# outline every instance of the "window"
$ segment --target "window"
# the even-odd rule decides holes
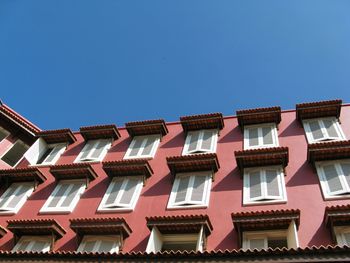
[[[324,197],[327,199],[346,197],[350,197],[350,160],[341,160],[337,161],[332,161],[322,162],[316,163],[316,167]]]
[[[97,236],[93,235],[87,235],[89,236],[84,236],[84,237],[78,248],[78,252],[102,252],[117,253],[119,252],[120,240],[120,236],[110,235]]]
[[[82,150],[75,160],[75,162],[83,162],[100,161],[103,159],[108,150],[111,146],[111,140],[109,139],[102,139],[98,140],[91,140],[87,141],[87,142]]]
[[[143,183],[142,178],[133,176],[134,177],[121,177],[123,178],[117,177],[113,178],[104,196],[98,209],[100,211],[126,210],[133,210],[135,206],[141,192]]]
[[[350,227],[348,226],[336,226],[338,227],[334,227],[334,231],[336,236],[337,244],[337,245],[342,246],[347,245],[345,246],[350,246]]]
[[[68,180],[64,181],[60,181],[44,205],[40,211],[41,212],[72,212],[74,208],[80,199],[80,195],[84,192],[85,186],[85,180]]]
[[[0,142],[7,137],[10,133],[4,129],[0,127]]]
[[[132,141],[125,155],[124,159],[137,158],[153,158],[158,147],[160,140],[160,139],[159,135],[150,135],[148,136],[135,136]]]
[[[285,188],[284,175],[282,167],[276,166],[278,167],[269,167],[247,168],[244,171],[244,175],[243,204],[252,204],[264,202],[264,203],[285,202],[287,201]]]
[[[216,152],[216,148],[218,133],[219,132],[215,129],[216,130],[205,130],[193,131],[189,131],[186,138],[185,145],[183,151],[183,155],[199,153],[212,153]]]
[[[174,183],[172,191],[169,199],[168,208],[204,207],[208,206],[211,186],[211,182],[212,174],[209,172],[198,172],[196,173],[191,173],[177,174]]]
[[[50,236],[24,236],[20,238],[20,239],[17,243],[12,251],[14,252],[17,251],[29,251],[42,252],[46,252],[50,251],[51,241],[50,242],[51,238]]]
[[[313,119],[305,120],[303,121],[305,132],[306,130],[306,135],[309,143],[332,140],[343,140],[346,138],[345,137],[339,124],[339,123],[336,118],[332,117],[330,118]]]
[[[27,151],[29,147],[25,143],[20,140],[17,140],[12,146],[1,158],[2,160],[11,166],[14,167],[19,161],[23,156],[26,151]]]
[[[272,124],[267,124],[253,125],[245,126],[244,131],[244,149],[251,149],[267,147],[275,147],[279,146],[278,141],[278,137],[276,125],[274,123]]]
[[[10,186],[3,194],[0,199],[0,213],[4,214],[9,213],[17,213],[19,210],[23,205],[29,196],[30,196],[34,189],[34,184],[32,183],[14,183],[10,185]]]

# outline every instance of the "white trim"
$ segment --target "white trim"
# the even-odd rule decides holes
[[[178,209],[178,208],[182,209],[200,207],[208,207],[209,203],[211,187],[212,177],[213,176],[212,172],[194,172],[192,173],[181,173],[177,174],[175,179],[169,199],[167,207],[169,209]],[[206,178],[204,188],[203,197],[202,201],[193,201],[191,200],[193,188],[194,181],[196,176],[205,176]],[[190,177],[189,182],[186,193],[185,201],[176,204],[175,202],[180,180],[180,179],[184,177]]]
[[[263,167],[246,168],[244,169],[243,184],[243,204],[245,205],[266,204],[279,203],[283,203],[287,202],[287,196],[285,184],[283,168],[280,166],[267,166]],[[267,186],[266,181],[266,170],[275,170],[277,173],[277,177],[280,196],[276,197],[268,196]],[[262,196],[254,198],[250,198],[250,177],[249,175],[253,172],[259,172],[260,179],[261,185],[261,190]]]
[[[19,143],[24,145],[29,148],[27,150],[30,148],[28,145],[21,140],[19,139],[18,139],[6,150],[7,151],[3,153],[1,157],[0,156],[1,161],[5,163],[11,167],[15,167],[21,162],[24,157],[25,152],[21,157],[20,157],[18,161],[12,166],[6,162],[2,159],[8,152],[9,151],[13,148],[16,143]]]
[[[0,126],[0,131],[3,131],[5,133],[5,137],[1,140],[0,141],[1,142],[7,138],[9,137],[10,133],[10,132],[5,129],[1,127]]]
[[[182,155],[186,155],[202,153],[214,153],[216,152],[218,136],[218,130],[216,129],[205,129],[203,130],[189,131],[187,134],[184,147],[182,153]],[[211,144],[210,150],[204,149],[202,149],[202,145],[204,133],[209,131],[213,132],[212,133]],[[195,150],[191,151],[188,150],[190,145],[191,138],[195,133],[199,134],[199,139],[198,137],[197,145]]]
[[[34,182],[30,183],[26,183],[22,182],[24,183],[14,183],[10,185],[0,198],[0,203],[2,202],[5,196],[7,200],[1,208],[0,206],[0,214],[16,214],[24,204],[32,193],[34,189]],[[15,194],[19,192],[24,186],[30,186],[23,196],[18,202],[15,207],[11,209],[6,206],[12,201],[15,196]],[[11,196],[7,197],[6,196],[9,192],[13,192]],[[12,188],[16,188],[15,192]]]
[[[130,144],[126,153],[123,159],[127,159],[144,158],[154,158],[156,152],[160,142],[160,135],[147,135],[145,136],[135,136]],[[143,152],[148,141],[149,140],[154,140],[150,154],[147,155],[143,155],[142,152]],[[131,153],[134,148],[134,146],[138,140],[142,140],[141,146],[139,150],[136,155],[130,156]]]
[[[102,161],[105,156],[110,148],[111,148],[112,140],[110,139],[98,139],[96,140],[88,140],[85,144],[83,148],[78,155],[74,161],[74,163],[83,162],[93,162]],[[101,152],[100,156],[97,158],[90,157],[94,154],[94,153],[96,150],[96,148],[100,142],[105,141],[105,144],[103,149]],[[86,158],[82,159],[81,158],[87,148],[91,146],[91,144],[93,145],[88,154]]]
[[[50,252],[51,240],[50,236],[22,236],[18,242],[16,244],[12,250],[12,252],[17,252],[23,241],[24,242],[29,241],[29,243],[25,249],[23,250],[26,251],[32,251],[32,249],[37,241],[41,242],[45,242],[46,244],[45,243],[46,247],[40,252]]]
[[[320,118],[310,119],[303,120],[303,124],[307,139],[309,143],[314,143],[322,141],[329,141],[329,140],[333,141],[346,140],[346,138],[337,119],[334,117],[328,117],[324,118]],[[311,129],[309,123],[309,122],[313,121],[317,121],[319,126],[321,127],[321,132],[323,136],[322,138],[314,140],[313,137]],[[336,131],[338,135],[337,137],[332,137],[328,135],[324,124],[324,120],[331,120]]]
[[[119,235],[85,235],[82,240],[77,250],[79,252],[98,252],[103,253],[101,252],[108,253],[119,253],[119,249],[121,244],[121,240]],[[109,251],[102,251],[100,248],[103,241],[109,241],[113,242],[114,247]],[[92,251],[86,251],[85,248],[86,243],[91,241],[95,242],[94,246]]]
[[[350,198],[350,186],[347,181],[342,170],[341,165],[342,163],[346,163],[350,165],[350,159],[346,159],[342,160],[334,160],[330,161],[316,162],[316,168],[320,183],[324,199],[326,200],[339,199]],[[337,192],[331,193],[327,182],[326,176],[324,172],[324,168],[323,167],[327,165],[333,165],[335,168],[337,172],[339,179],[340,182],[343,188],[343,191],[339,191]]]
[[[62,212],[72,212],[80,199],[80,197],[83,193],[85,189],[85,180],[60,180],[53,191],[43,206],[40,210],[40,213],[53,212],[57,213]],[[63,204],[67,197],[67,195],[73,187],[75,185],[80,185],[80,186],[77,192],[69,206],[65,207],[60,206]],[[67,185],[68,184],[69,185],[63,195],[60,199],[55,207],[49,207],[49,206],[51,202],[63,185]]]
[[[254,149],[261,148],[278,147],[279,145],[277,128],[275,123],[267,123],[265,124],[261,124],[245,126],[244,129],[244,149]],[[250,146],[249,139],[249,130],[251,129],[257,129],[258,133],[258,145],[252,146]],[[263,139],[263,128],[267,128],[265,127],[269,127],[271,128],[272,138],[272,144],[264,144]]]
[[[133,211],[135,207],[141,192],[142,191],[143,181],[141,177],[130,176],[130,177],[117,178],[113,178],[111,182],[108,187],[106,192],[102,199],[100,204],[98,208],[98,211],[104,212],[111,211]],[[124,205],[119,203],[124,193],[126,186],[130,179],[134,179],[132,180],[138,179],[137,185],[132,198],[129,205]],[[114,186],[117,181],[123,181],[122,184],[121,188],[118,193],[116,199],[114,203],[114,205],[111,205],[107,206],[106,203],[109,197]]]

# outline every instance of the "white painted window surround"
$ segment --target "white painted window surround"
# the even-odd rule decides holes
[[[153,158],[159,145],[160,141],[160,135],[149,135],[145,136],[135,136],[132,141],[124,157],[124,159],[142,158]]]
[[[46,252],[50,251],[51,241],[51,237],[49,236],[22,236],[18,242],[16,244],[12,251],[14,252],[17,251],[23,251]]]
[[[309,143],[313,143],[325,141],[329,141],[344,140],[346,139],[344,134],[338,121],[335,117],[329,117],[325,118],[321,118],[304,120],[303,123],[307,138]]]
[[[84,236],[79,246],[78,251],[79,252],[97,252],[102,253],[100,252],[118,253],[121,242],[120,236],[116,235],[86,235],[88,236]]]
[[[217,142],[218,134],[218,130],[216,129],[205,129],[207,130],[189,131],[187,134],[185,144],[183,150],[182,155],[185,155],[201,153],[215,153],[216,151]]]
[[[112,139],[100,139],[96,140],[91,140],[87,141],[84,147],[77,157],[74,162],[91,162],[102,161],[105,156],[110,148],[112,143]]]
[[[279,145],[277,128],[275,123],[266,123],[268,124],[249,125],[244,127],[244,149],[255,149],[259,148],[278,147]]]
[[[11,184],[5,192],[4,192],[0,198],[0,214],[16,214],[19,210],[24,204],[28,198],[32,193],[34,189],[34,182],[23,182],[19,183],[15,183]]]

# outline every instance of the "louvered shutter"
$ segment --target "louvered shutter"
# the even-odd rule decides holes
[[[147,141],[142,151],[141,155],[145,156],[149,156],[151,154],[152,150],[155,140],[155,138],[153,137],[149,137],[144,139],[147,140]]]
[[[16,249],[16,251],[28,251],[28,247],[31,241],[29,240],[21,240],[20,239],[19,244]]]
[[[24,185],[19,185],[19,188],[17,187],[13,197],[12,198],[10,202],[6,205],[8,210],[15,209],[16,207],[21,201],[22,200],[27,197],[29,190],[33,188],[33,186],[26,184],[22,184]]]
[[[341,166],[343,173],[347,183],[348,193],[350,189],[350,163],[342,163]]]
[[[202,151],[212,151],[213,147],[212,145],[213,143],[214,136],[214,132],[210,130],[203,130],[203,135],[202,140],[201,147],[200,147]]]
[[[258,128],[249,128],[248,131],[249,137],[248,135],[249,141],[249,146],[252,147],[257,146],[259,145],[259,141]]]
[[[104,206],[108,207],[112,205],[116,202],[118,195],[122,186],[123,180],[119,179],[114,179],[111,184],[111,189],[110,191],[107,199]]]
[[[272,127],[262,127],[262,131],[263,145],[272,145],[273,143],[273,136],[272,131],[273,131]]]
[[[32,245],[31,251],[41,252],[45,250],[49,245],[50,244],[44,241],[35,240],[33,246]]]
[[[189,153],[193,152],[197,150],[197,146],[199,141],[200,131],[194,131],[190,133],[189,132],[190,139],[188,145],[188,151]]]
[[[50,163],[54,161],[54,160],[57,156],[65,147],[66,146],[61,145],[60,146],[56,146],[52,149],[51,150],[50,152],[44,160],[43,163]]]
[[[184,202],[186,200],[186,196],[188,189],[190,178],[189,176],[183,176],[185,177],[180,177],[175,180],[178,180],[178,185],[175,198],[174,204],[176,204]]]
[[[324,135],[323,135],[321,127],[318,120],[312,120],[314,121],[309,121],[308,123],[311,133],[313,140],[316,141],[324,139]]]
[[[60,184],[56,187],[59,187],[55,194],[54,195],[48,206],[52,208],[57,206],[59,202],[63,197],[65,193],[69,187],[71,185],[67,184]]]
[[[194,176],[194,181],[192,190],[191,201],[196,202],[194,203],[199,203],[203,202],[204,193],[206,180],[207,180],[207,176]]]
[[[74,183],[76,184],[72,184],[71,188],[69,189],[68,193],[65,198],[62,204],[61,203],[61,207],[69,207],[73,201],[74,198],[78,195],[79,191],[82,186],[82,184],[80,184]]]
[[[333,119],[323,119],[323,123],[325,127],[328,137],[329,138],[336,139],[340,137],[338,134],[338,133],[335,127],[335,123],[331,120]]]
[[[7,206],[4,205],[8,202],[10,196],[11,197],[17,189],[17,187],[13,187],[13,185],[11,185],[4,193],[1,197],[0,205],[0,209],[3,210],[7,210]]]
[[[327,165],[323,166],[324,175],[325,175],[326,182],[328,186],[329,191],[329,195],[332,195],[341,194],[345,192],[345,190],[342,184],[339,176],[335,166],[333,165]]]
[[[345,233],[343,234],[344,240],[346,243],[345,245],[350,246],[350,233]]]
[[[139,152],[143,142],[144,138],[142,137],[134,137],[134,143],[129,155],[130,157],[134,157],[138,155]]]
[[[80,251],[85,252],[94,252],[94,248],[96,243],[96,240],[90,240],[85,242],[84,243],[84,244]]]
[[[258,249],[258,250],[265,249],[267,245],[267,240],[264,238],[251,238],[253,239],[249,239],[249,247],[251,250]]]
[[[261,180],[260,171],[253,171],[255,172],[251,172],[248,174],[249,178],[249,194],[250,200],[260,200],[262,197],[263,192],[262,194]]]
[[[130,206],[134,195],[138,185],[139,181],[138,179],[128,179],[128,180],[124,189],[123,193],[119,202],[121,206]]]
[[[265,173],[266,181],[266,185],[267,197],[269,198],[276,199],[280,199],[281,197],[281,193],[279,185],[278,175],[278,171],[276,170],[266,170]]]
[[[80,158],[80,160],[85,160],[87,158],[95,143],[95,141],[88,141],[85,145],[83,149],[82,150],[83,153],[82,154]]]
[[[97,251],[100,252],[111,252],[115,249],[117,245],[115,241],[109,240],[101,240],[101,242]]]
[[[91,155],[91,159],[99,159],[99,158],[101,155],[105,147],[108,142],[109,141],[103,140],[99,140],[97,144]]]

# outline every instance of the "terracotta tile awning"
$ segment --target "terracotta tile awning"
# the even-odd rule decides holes
[[[297,104],[296,107],[296,117],[300,122],[305,119],[317,118],[324,117],[334,117],[339,118],[341,110],[341,108],[342,100],[328,100],[330,101],[325,101],[306,103]]]
[[[109,177],[130,176],[143,176],[145,182],[147,178],[149,178],[153,173],[153,171],[147,159],[131,159],[127,160],[124,160],[107,162],[103,162],[103,168]]]
[[[180,121],[184,131],[186,133],[191,130],[212,129],[219,129],[219,130],[223,129],[224,125],[223,117],[222,113],[214,113],[210,114],[206,114],[198,115],[186,116],[180,117]]]
[[[8,224],[7,229],[10,231],[18,238],[24,235],[54,235],[57,239],[62,237],[66,232],[63,228],[56,220],[52,219],[35,219],[31,220],[30,219],[26,220],[7,220]]]
[[[147,222],[147,226],[151,231],[153,227],[157,227],[159,231],[163,234],[192,233],[198,233],[203,225],[204,229],[207,236],[210,234],[213,229],[212,225],[207,215],[189,215],[181,216],[160,216],[148,217],[146,218]]]
[[[317,143],[308,145],[308,161],[314,164],[314,163],[318,161],[331,160],[339,159],[350,158],[350,141],[328,141],[330,142]]]
[[[239,236],[239,240],[240,244],[242,240],[242,235],[244,231],[272,230],[275,229],[288,229],[288,228],[293,219],[298,227],[300,223],[300,211],[297,209],[292,209],[290,210],[274,210],[266,211],[244,212],[232,213],[231,215],[234,226]]]
[[[165,136],[168,132],[168,130],[165,121],[161,119],[157,120],[150,120],[134,122],[129,122],[125,124],[125,126],[128,132],[131,137],[138,136],[156,134],[160,134],[161,136]]]
[[[166,158],[168,166],[172,175],[174,176],[178,173],[188,172],[205,171],[212,171],[213,173],[217,172],[220,167],[218,159],[216,153],[209,153],[207,154],[199,154],[180,156],[168,157]],[[214,173],[213,176],[214,178]]]
[[[129,226],[123,218],[115,218],[109,218],[84,218],[70,219],[70,228],[78,235],[109,235],[113,234],[120,235],[124,238],[123,239],[128,237],[132,232],[131,228]]]
[[[29,168],[20,168],[10,169],[0,170],[0,178],[4,181],[8,183],[17,182],[22,182],[31,181],[35,182],[40,183],[44,182],[47,178],[42,174],[38,168],[31,167]]]
[[[350,226],[350,206],[349,204],[347,205],[341,205],[326,207],[325,211],[324,220],[325,225],[330,229],[333,241],[336,242],[336,236],[334,227],[339,226]]]
[[[50,172],[57,180],[66,179],[84,179],[93,180],[98,177],[98,175],[93,169],[90,164],[86,163],[75,163],[77,164],[73,164],[59,165],[51,166]]]
[[[280,123],[281,119],[281,109],[278,105],[277,107],[261,108],[242,110],[236,111],[238,122],[242,130],[244,126],[247,125],[266,123],[276,123],[277,126]]]
[[[39,137],[45,140],[45,142],[49,144],[62,143],[66,143],[70,144],[74,143],[77,139],[76,138],[70,129],[62,129],[58,130],[51,130],[41,131],[37,133],[37,137]]]
[[[274,148],[255,149],[251,150],[235,151],[235,155],[237,164],[242,174],[243,174],[245,168],[261,166],[276,165],[281,165],[282,167],[286,167],[288,163],[289,159],[288,151],[288,147],[272,147]]]
[[[80,130],[81,135],[83,136],[85,140],[104,139],[111,139],[115,140],[119,138],[120,138],[120,134],[116,125],[112,124],[110,125],[105,125],[93,126],[81,127]]]

